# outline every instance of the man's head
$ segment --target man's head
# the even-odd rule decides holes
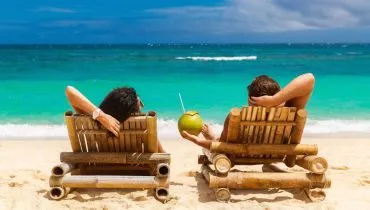
[[[248,90],[248,97],[250,98],[251,96],[256,97],[258,97],[266,95],[272,96],[276,94],[276,93],[280,91],[280,85],[274,80],[270,77],[266,75],[261,75],[257,77],[256,77],[247,88]]]
[[[126,87],[120,87],[122,88],[117,88],[111,91],[105,98],[102,102],[99,107],[103,112],[110,115],[118,120],[118,121],[122,122],[125,120],[133,113],[140,111],[143,105],[134,88]]]

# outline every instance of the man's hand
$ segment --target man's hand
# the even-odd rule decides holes
[[[102,125],[116,136],[118,137],[120,126],[120,124],[118,120],[117,120],[113,117],[109,115],[104,113],[105,112],[101,112],[97,119]]]
[[[263,95],[265,96],[255,97],[252,96],[248,99],[249,105],[255,106],[272,107],[280,105],[280,102],[277,101],[274,96],[273,96]]]

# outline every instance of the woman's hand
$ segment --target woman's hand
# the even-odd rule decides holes
[[[116,136],[118,137],[119,133],[120,125],[119,121],[117,120],[113,117],[109,115],[104,113],[105,112],[101,112],[97,118],[97,119],[102,125]]]
[[[181,134],[182,136],[182,137],[191,141],[192,142],[193,142],[198,145],[207,149],[210,149],[212,141],[210,140],[206,140],[194,135],[187,133],[189,132],[184,131],[183,130]]]

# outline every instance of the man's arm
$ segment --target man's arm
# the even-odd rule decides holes
[[[97,108],[94,104],[87,99],[84,95],[75,88],[71,86],[67,86],[66,91],[66,95],[69,102],[73,108],[77,113],[88,114],[92,115],[92,114]],[[119,121],[117,120],[113,117],[101,111],[97,119],[101,124],[115,135],[118,136],[119,129],[120,125]]]
[[[315,81],[314,75],[310,73],[305,74],[301,75],[292,80],[289,84],[280,91],[273,96],[250,97],[249,102],[252,105],[258,105],[268,107],[272,107],[277,106],[285,102],[286,102],[286,106],[295,107],[298,109],[304,109],[312,93],[314,87]]]

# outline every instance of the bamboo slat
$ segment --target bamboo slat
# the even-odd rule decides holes
[[[101,152],[105,149],[103,149],[102,139],[102,135],[100,134],[95,134],[95,138],[97,146],[97,151]],[[93,128],[94,130],[98,130],[99,129],[98,124],[99,123],[93,123]]]
[[[73,117],[71,112],[66,112],[65,115],[65,122],[67,127],[68,133],[69,138],[72,150],[72,151],[76,152],[80,152],[81,150],[80,146],[76,132],[75,122],[74,117]]]
[[[83,132],[77,132],[79,141],[80,143],[82,153],[83,152],[87,152],[86,142],[85,139]],[[76,129],[78,130],[83,129],[83,118],[79,117],[75,117]]]
[[[245,128],[246,126],[241,123],[245,122],[247,113],[248,107],[242,107],[241,115],[240,130],[240,136],[239,140],[242,144],[243,142],[246,137]]]
[[[125,145],[125,136],[124,134],[120,134],[119,137],[119,141],[120,151],[122,152],[126,152]],[[121,123],[121,130],[123,130],[123,123]]]
[[[85,143],[86,150],[87,152],[91,151],[91,138],[90,140],[91,135],[86,135],[84,131],[83,134],[83,136]],[[81,118],[80,124],[81,123],[82,125],[82,129],[85,130],[89,129],[88,127],[88,123],[90,119],[86,118]]]
[[[143,150],[142,148],[143,152],[147,152],[148,150],[148,142],[147,131],[146,133],[142,135],[142,142],[143,144],[142,143]],[[141,122],[141,128],[145,130],[147,130],[147,121],[145,117]]]
[[[101,163],[130,164],[149,164],[166,163],[170,163],[170,154],[166,153],[110,153],[106,152],[92,153],[94,152],[89,153],[85,153],[79,152],[80,153],[66,152],[62,152],[60,155],[60,161],[73,164],[82,163],[86,163],[90,162]]]
[[[130,136],[131,146],[131,151],[129,152],[137,152],[137,139],[135,134],[131,134]],[[132,120],[129,122],[130,130],[132,129],[135,129],[136,131],[136,122]]]
[[[253,107],[247,107],[247,115],[245,120],[248,122],[252,121],[251,120],[253,109]],[[243,143],[247,143],[248,139],[249,132],[250,126],[245,126],[244,129],[244,136]]]
[[[90,140],[89,152],[95,152],[99,151],[97,150],[96,135],[94,134],[90,135],[86,135],[85,133],[86,138],[89,138]],[[88,120],[87,122],[86,120],[87,129],[91,130],[95,130],[94,129],[93,121],[92,120]]]
[[[147,127],[148,133],[147,131],[148,145],[148,152],[158,152],[158,147],[157,130],[157,120],[156,116],[152,116],[154,117],[147,117]]]
[[[307,112],[303,109],[301,109],[297,111],[295,119],[296,126],[293,128],[291,136],[290,144],[299,144],[301,140],[305,124],[307,116]],[[295,164],[296,156],[287,156],[284,161],[287,166],[289,167],[293,167]]]
[[[269,144],[269,140],[271,128],[272,127],[268,124],[267,124],[263,138],[263,144]],[[274,118],[276,109],[277,108],[273,107],[269,109],[268,117],[267,118],[267,122],[264,123],[267,123],[272,122]],[[262,157],[265,155],[261,155]]]
[[[240,120],[240,116],[241,112],[240,109],[236,108],[232,108],[230,113],[229,116],[228,128],[227,137],[227,142],[238,142],[239,138]]]
[[[305,188],[309,189],[316,188],[325,188],[330,187],[331,183],[330,179],[326,178],[325,175],[314,174],[298,173],[280,173],[274,172],[270,173],[266,172],[262,173],[258,172],[252,172],[248,173],[240,172],[230,172],[225,176],[217,176],[214,171],[210,169],[208,165],[203,165],[202,169],[202,173],[206,179],[209,183],[209,188],[223,188],[225,187],[233,189],[259,189],[278,188],[282,189],[297,188]]]
[[[256,144],[258,140],[257,141],[260,130],[260,127],[262,127],[258,125],[256,126],[255,126],[253,134],[253,141],[252,139],[253,144]],[[262,118],[262,108],[263,107],[259,106],[258,105],[257,110],[256,122],[260,122]]]
[[[255,143],[260,144],[263,142],[263,136],[266,126],[260,126],[260,129],[258,135],[257,142]],[[266,118],[266,108],[264,107],[260,107],[262,108],[261,121],[264,122],[265,122]]]
[[[108,152],[110,151],[109,146],[108,138],[106,137],[108,137],[107,133],[103,133],[105,134],[100,134],[101,141],[103,149],[102,152]]]
[[[278,126],[275,125],[271,126],[269,137],[269,144],[273,144],[275,139],[276,129],[277,131],[277,127]],[[281,114],[281,110],[282,112],[281,108],[276,108],[275,113],[273,120],[274,121],[279,121],[279,120]],[[273,158],[271,157],[273,156],[269,155],[264,156],[267,158]]]
[[[130,134],[126,134],[125,132],[124,137],[125,147],[125,151],[127,152],[131,151],[131,136]],[[124,130],[126,131],[130,129],[129,121],[127,119],[124,123]]]
[[[143,188],[147,189],[161,187],[168,187],[169,184],[168,179],[159,179],[153,176],[65,176],[62,181],[62,186],[66,187],[75,188],[132,188]]]
[[[234,144],[222,142],[212,142],[210,150],[212,152],[230,154],[238,154],[255,155],[264,154],[287,155],[316,155],[318,151],[317,145],[306,145],[302,144],[294,145],[285,145],[277,144],[279,145],[274,144],[268,145],[244,144]]]
[[[254,127],[256,126],[250,125],[248,130],[248,137],[246,143],[248,144],[253,143],[254,131]],[[258,108],[259,107],[251,107],[252,109],[252,115],[250,121],[255,121],[257,116]]]
[[[112,139],[113,140],[114,148],[115,153],[116,152],[120,152],[119,137],[114,136]]]
[[[142,135],[138,134],[136,136],[136,144],[137,142],[136,148],[136,152],[140,152],[139,153],[143,152],[142,147]],[[142,123],[140,122],[143,120],[139,120],[139,119],[135,121],[136,125],[136,129],[142,129],[141,126]]]
[[[285,126],[278,125],[276,129],[276,131],[273,144],[281,144],[284,132]],[[281,109],[281,113],[278,119],[279,122],[285,122],[287,119],[289,112],[289,108],[285,107],[283,107],[279,109]],[[275,155],[272,155],[271,158],[279,158]]]
[[[286,125],[283,136],[282,143],[285,144],[289,144],[290,140],[291,131],[293,126],[294,125]],[[289,107],[289,114],[288,112],[287,122],[290,123],[294,122],[296,112],[296,108],[295,107],[291,107],[290,109]],[[295,126],[295,123],[294,124]]]
[[[106,139],[108,143],[109,148],[109,152],[115,152],[114,144],[112,135],[107,135]]]
[[[79,133],[87,135],[108,134],[109,132],[109,131],[101,129],[96,130],[84,129],[80,129],[76,132]],[[118,132],[121,135],[127,134],[134,135],[141,135],[146,134],[147,130],[135,129],[131,130],[122,130]]]

